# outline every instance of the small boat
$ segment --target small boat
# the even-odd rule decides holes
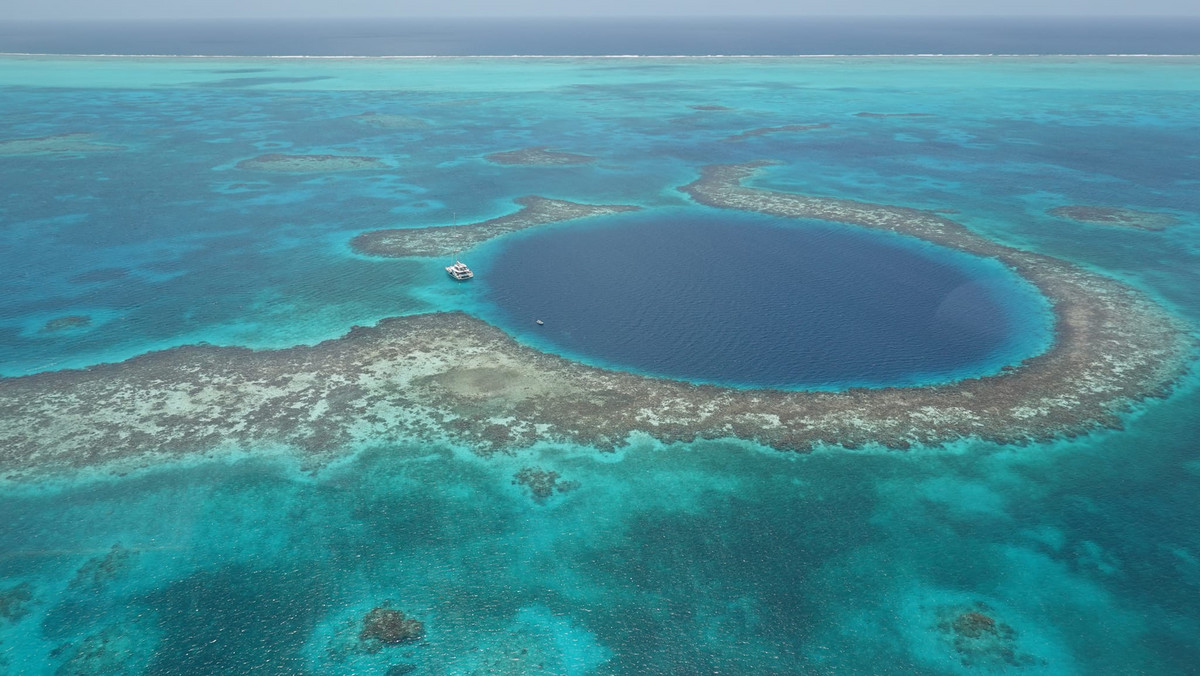
[[[473,273],[467,266],[457,259],[457,251],[456,254],[455,264],[445,267],[445,269],[452,278],[458,281],[465,281],[470,279],[473,277]]]
[[[543,320],[538,319],[537,321],[536,319],[536,324],[540,326],[545,324],[544,323]]]

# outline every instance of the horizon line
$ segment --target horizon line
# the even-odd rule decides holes
[[[122,54],[110,53],[96,54],[74,53],[0,52],[0,58],[19,57],[165,59],[272,59],[301,60],[306,59],[351,60],[367,59],[390,60],[406,59],[417,60],[442,59],[780,59],[861,58],[1033,58],[1200,58],[1200,53],[1155,54],[1151,53],[889,53],[803,54],[678,54],[664,55],[642,54],[512,54],[444,55],[300,55],[152,54]]]
[[[266,20],[278,22],[360,20],[508,21],[601,20],[691,20],[718,19],[722,20],[751,19],[837,19],[860,20],[969,20],[1010,19],[1043,20],[1145,19],[1168,19],[1200,21],[1200,14],[1149,13],[1145,14],[1125,13],[1090,14],[887,14],[828,14],[824,13],[740,14],[713,13],[709,14],[674,15],[643,14],[513,15],[380,15],[372,14],[331,16],[325,15],[313,15],[280,17],[276,15],[236,16],[164,16],[130,17],[88,16],[75,18],[45,17],[17,17],[3,20],[16,21],[54,23],[107,23],[165,21],[233,21]]]

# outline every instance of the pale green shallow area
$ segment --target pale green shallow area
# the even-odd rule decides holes
[[[1124,429],[1048,444],[1002,447],[972,440],[904,453],[832,448],[801,456],[720,440],[665,446],[636,436],[618,453],[555,444],[482,459],[469,450],[381,439],[339,465],[305,474],[282,449],[246,448],[240,460],[167,466],[115,478],[101,472],[45,486],[7,486],[0,497],[0,659],[9,673],[380,674],[406,663],[418,674],[511,673],[598,674],[990,674],[1189,673],[1200,660],[1200,395],[1191,376],[1171,396],[1127,415]],[[960,212],[952,217],[999,241],[1064,258],[1129,281],[1195,326],[1200,322],[1200,208],[1196,195],[1200,61],[1194,58],[428,59],[154,59],[7,57],[0,61],[0,139],[85,131],[130,149],[123,154],[0,158],[4,373],[13,375],[124,359],[152,349],[203,341],[268,349],[329,339],[389,315],[478,307],[479,299],[424,261],[366,259],[349,251],[348,239],[363,230],[481,220],[513,211],[511,198],[531,193],[586,202],[691,209],[677,191],[703,164],[773,158],[784,163],[760,180],[761,187]],[[236,173],[236,161],[268,152],[353,153],[383,157],[395,170],[367,176],[261,176]],[[1172,213],[1182,223],[1161,232],[1110,229],[1054,219],[1045,210],[1066,204],[1105,204]],[[425,623],[426,638],[370,653],[357,640],[363,614],[387,600]],[[596,156],[598,166],[547,169],[490,166],[483,155],[535,144]],[[539,500],[513,478],[525,467],[542,467],[577,485]],[[750,128],[830,121],[829,130],[722,144],[721,139]],[[428,130],[378,130],[343,119],[372,110],[422,118]],[[39,327],[63,314],[90,314],[89,327],[45,335]],[[1012,631],[981,624],[952,625],[967,612],[981,612]],[[70,281],[79,273],[125,269],[111,281]],[[866,112],[931,114],[928,118],[860,118]],[[689,105],[724,105],[737,112],[698,112]],[[117,542],[130,555],[105,559]]]
[[[749,88],[762,81],[788,81],[810,87],[889,87],[917,81],[926,89],[964,88],[968,90],[1013,89],[1048,86],[1066,90],[1108,89],[1130,91],[1194,91],[1196,86],[1187,79],[1200,62],[1200,56],[1079,57],[713,57],[259,57],[120,57],[6,56],[7,67],[0,71],[0,85],[75,88],[175,87],[214,82],[227,78],[212,70],[245,67],[278,69],[289,77],[323,77],[327,80],[260,85],[267,89],[306,90],[389,90],[400,87],[431,91],[539,91],[552,87],[612,82],[612,70],[619,70],[622,84],[657,82],[678,75],[700,85],[738,77]],[[493,69],[504,69],[500,78]]]

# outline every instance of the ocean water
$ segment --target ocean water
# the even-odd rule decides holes
[[[0,63],[0,140],[80,132],[125,151],[0,156],[0,375],[14,376],[117,361],[153,350],[200,342],[268,349],[319,342],[388,316],[459,309],[494,320],[524,343],[591,362],[742,384],[934,380],[981,372],[1045,348],[1046,307],[1004,269],[932,246],[815,222],[787,222],[700,207],[678,191],[707,163],[780,160],[753,182],[760,187],[953,212],[954,220],[1006,244],[1056,256],[1125,280],[1200,327],[1199,58],[342,59],[3,57]],[[0,487],[0,662],[8,673],[291,674],[778,674],[1195,673],[1200,647],[1200,396],[1191,373],[1170,398],[1136,407],[1118,429],[1051,443],[1000,446],[976,440],[901,452],[828,448],[803,456],[724,439],[665,445],[637,435],[615,453],[551,443],[485,459],[461,448],[380,439],[321,472],[304,472],[277,449],[244,449],[246,459],[169,464],[119,478],[99,470],[50,484]],[[529,266],[550,256],[594,266],[591,303],[657,316],[720,294],[737,309],[802,282],[749,275],[719,290],[695,277],[665,290],[615,273],[669,258],[677,273],[788,252],[821,280],[806,326],[836,310],[863,345],[824,344],[831,373],[780,375],[769,358],[738,375],[719,346],[748,336],[749,323],[717,323],[674,368],[609,352],[629,330],[585,324],[564,336],[574,295]],[[366,258],[349,249],[350,238],[369,229],[469,223],[514,212],[513,198],[533,194],[588,203],[641,205],[641,212],[528,230],[461,252],[480,276],[469,284],[450,284],[439,260]],[[375,155],[387,169],[285,175],[237,169],[237,162],[266,153]],[[1180,224],[1157,232],[1091,226],[1049,217],[1050,207],[1094,203],[1172,213]],[[363,614],[386,600],[426,624],[424,640],[371,652],[354,649]],[[954,644],[942,625],[968,609],[982,609],[1012,630],[1002,645]],[[580,166],[498,166],[483,156],[533,145],[594,156]],[[973,331],[920,333],[920,316],[966,283],[969,302],[951,306]],[[579,487],[540,501],[512,479],[526,466],[556,471]],[[889,326],[914,350],[889,372],[869,368],[863,350],[886,350]],[[885,305],[855,312],[837,301],[865,285],[890,292]],[[828,128],[729,139],[749,130],[806,124]],[[363,124],[363,112],[409,117],[400,128]],[[909,285],[887,276],[886,261],[902,261]],[[90,316],[89,324],[47,329],[65,316]],[[860,117],[861,111],[922,117]],[[811,348],[829,339],[795,336]],[[25,613],[8,612],[26,594]]]
[[[1037,291],[1001,265],[900,236],[884,237],[857,228],[744,214],[657,210],[522,234],[482,252],[481,285],[492,308],[482,307],[476,312],[540,348],[582,361],[692,381],[764,387],[843,389],[849,387],[947,382],[991,373],[1046,350],[1053,320]]]
[[[430,18],[203,20],[133,20],[114,18],[101,22],[64,19],[51,21],[11,20],[0,25],[0,52],[53,54],[202,55],[256,56],[303,55],[315,56],[642,55],[1017,54],[1194,54],[1200,51],[1200,20],[1193,16],[1152,17],[725,17],[533,18],[440,19]]]

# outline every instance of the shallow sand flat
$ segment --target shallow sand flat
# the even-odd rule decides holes
[[[1159,212],[1151,212],[1115,207],[1078,205],[1053,208],[1047,211],[1050,216],[1088,224],[1130,228],[1157,231],[1180,224],[1180,220],[1171,214]]]
[[[91,140],[94,136],[88,133],[69,133],[38,137],[0,140],[0,156],[9,155],[68,154],[124,151],[126,147],[121,145],[100,143]]]
[[[389,257],[433,257],[447,255],[457,250],[468,248],[487,240],[507,233],[541,225],[594,216],[639,210],[640,207],[629,205],[591,205],[527,195],[514,201],[523,208],[511,214],[472,224],[420,228],[375,230],[361,234],[352,239],[351,246],[357,252],[369,255]]]
[[[271,153],[238,162],[235,167],[243,170],[277,172],[294,172],[298,173],[350,171],[374,169],[387,169],[388,165],[378,158],[363,156],[329,155],[294,155]]]

